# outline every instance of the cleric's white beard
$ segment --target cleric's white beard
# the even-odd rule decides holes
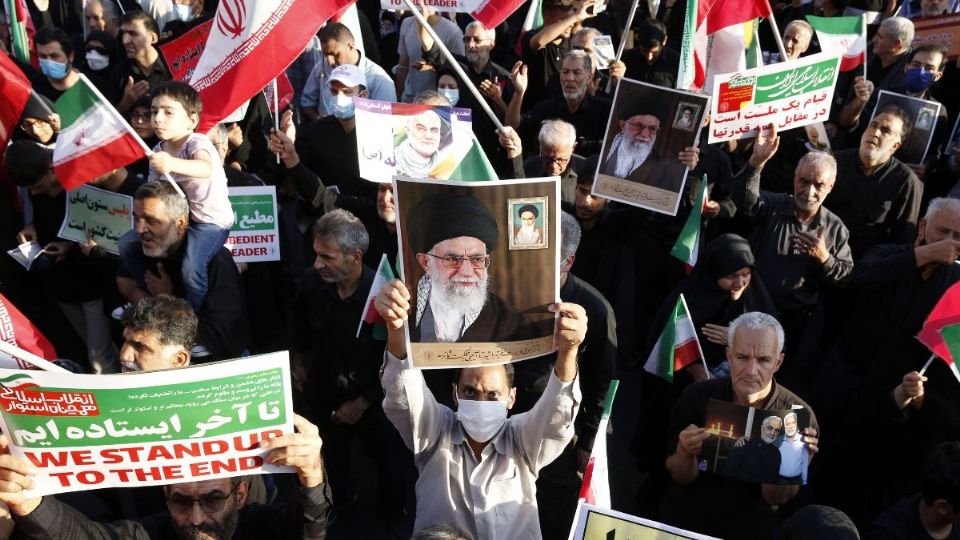
[[[625,150],[634,155],[641,156],[647,156],[652,150],[653,145],[655,141],[645,142],[638,141],[630,137],[624,137],[621,142]]]
[[[438,302],[446,308],[465,314],[479,312],[483,307],[486,300],[487,287],[489,274],[485,271],[482,278],[468,278],[461,276],[454,276],[448,280],[443,275],[444,269],[435,267],[431,264],[428,270],[432,286],[431,294],[433,300]],[[461,283],[475,283],[475,285],[466,286]],[[468,260],[463,264],[469,264]]]

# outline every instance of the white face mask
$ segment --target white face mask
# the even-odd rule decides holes
[[[86,60],[88,65],[92,70],[97,71],[104,69],[109,65],[109,58],[106,56],[95,50],[86,52]]]
[[[483,401],[462,399],[457,399],[458,408],[456,415],[468,436],[476,442],[486,442],[492,439],[499,431],[505,423],[507,416],[507,403],[502,401]]]

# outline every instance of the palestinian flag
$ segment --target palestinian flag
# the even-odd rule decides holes
[[[377,269],[376,275],[372,284],[365,303],[365,308],[361,319],[359,323],[356,335],[358,339],[364,323],[373,325],[373,335],[375,339],[385,341],[387,337],[385,321],[376,310],[375,301],[377,295],[383,286],[396,278],[386,254],[383,254]]]
[[[100,93],[82,73],[80,80],[56,101],[55,107],[61,117],[61,130],[54,149],[53,162],[56,176],[65,189],[72,190],[103,174],[133,162],[147,155],[148,150],[126,121]]]
[[[806,18],[816,31],[821,50],[826,53],[841,53],[840,72],[850,71],[864,64],[866,60],[866,26],[864,17],[858,16],[820,17],[808,15]]]
[[[674,372],[682,369],[698,361],[704,361],[703,355],[694,326],[689,314],[685,300],[682,294],[678,298],[674,309],[644,366],[645,370],[672,383]]]
[[[701,231],[702,211],[707,202],[707,176],[704,174],[698,199],[699,203],[695,205],[688,217],[671,251],[671,255],[684,262],[688,273],[693,269],[697,262],[701,241]]]
[[[611,508],[611,498],[609,484],[607,445],[606,441],[607,435],[607,428],[612,408],[612,404],[618,388],[619,380],[611,380],[608,389],[590,457],[584,475],[579,497],[589,504],[603,508]]]
[[[57,354],[52,344],[29,319],[20,312],[7,298],[0,294],[0,340],[10,344],[47,360],[53,360],[57,358]],[[0,353],[0,367],[11,369],[36,369],[27,362],[1,352]]]
[[[920,341],[930,349],[932,353],[945,361],[960,382],[960,371],[958,371],[957,362],[960,358],[960,282],[950,287],[943,295],[927,318],[917,337]]]

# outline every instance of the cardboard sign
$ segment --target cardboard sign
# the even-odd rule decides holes
[[[128,487],[205,480],[266,472],[290,472],[289,468],[264,465],[265,452],[258,447],[262,440],[293,432],[293,413],[288,354],[284,352],[173,370],[112,375],[88,375],[0,369],[0,427],[9,438],[11,453],[26,459],[40,470],[30,496],[121,486]]]
[[[942,16],[922,19],[913,21],[915,30],[912,48],[930,44],[942,44],[949,48],[946,56],[951,60],[955,60],[960,53],[960,14],[950,14]]]
[[[204,49],[213,23],[213,19],[195,27],[176,39],[158,46],[174,80],[181,81],[189,81]]]
[[[634,539],[667,540],[717,540],[715,538],[613,510],[592,505],[585,502],[581,499],[579,503],[571,532],[568,538],[572,540],[630,540]]]
[[[112,254],[118,254],[118,243],[121,236],[133,228],[133,197],[97,188],[90,185],[85,185],[67,193],[65,217],[58,234],[60,238],[77,242],[86,242],[88,237]]]

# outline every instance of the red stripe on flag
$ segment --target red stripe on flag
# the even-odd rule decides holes
[[[579,495],[579,498],[586,500],[587,503],[591,504],[595,504],[595,501],[590,496],[591,491],[590,488],[594,472],[596,457],[591,456],[585,469],[584,476]]]
[[[133,135],[125,134],[107,144],[54,167],[57,178],[66,190],[72,190],[83,185],[97,177],[118,168],[138,160],[146,155],[141,145],[137,143]]]
[[[698,361],[701,360],[699,349],[695,340],[691,339],[676,347],[674,353],[674,370],[675,372],[683,369],[689,365]]]
[[[471,14],[474,18],[483,24],[486,28],[491,29],[495,28],[501,24],[523,4],[525,0],[489,0],[484,4],[479,9]]]
[[[363,320],[365,323],[372,324],[380,323],[381,324],[386,324],[386,322],[376,309],[375,303],[371,302],[367,307]]]
[[[838,69],[842,72],[845,72],[853,70],[862,65],[865,60],[865,52],[860,54],[852,57],[844,56],[841,57],[840,68]]]

